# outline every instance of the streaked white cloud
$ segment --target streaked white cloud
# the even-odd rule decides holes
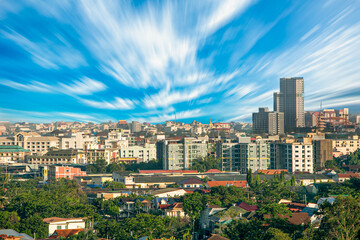
[[[135,102],[129,99],[123,99],[119,97],[114,97],[116,98],[112,101],[108,101],[102,100],[104,101],[99,101],[84,99],[80,99],[81,102],[88,106],[101,109],[123,110],[132,109],[135,107]]]
[[[9,80],[3,79],[1,80],[0,81],[0,85],[3,85],[15,89],[23,91],[40,92],[47,93],[51,93],[53,92],[53,88],[49,85],[36,81],[32,81],[29,83],[25,84]]]
[[[52,85],[47,84],[37,81],[31,81],[28,83],[21,83],[10,80],[5,80],[7,79],[0,80],[0,85],[7,86],[18,90],[25,91],[35,92],[52,93],[58,93],[70,95],[90,95],[96,92],[104,91],[108,87],[101,82],[85,77],[84,77],[79,80],[75,80],[66,84],[64,83],[59,83]]]
[[[97,92],[104,91],[107,87],[104,83],[91,79],[87,77],[83,77],[82,79],[73,81],[73,82],[68,84],[60,83],[60,86],[64,88],[64,90],[59,90],[66,93],[70,93],[78,95],[90,95],[95,92]]]
[[[26,50],[30,55],[34,62],[45,68],[52,69],[58,69],[62,66],[71,68],[75,68],[86,65],[86,62],[82,55],[79,51],[75,49],[68,43],[61,38],[56,43],[47,39],[43,39],[40,41],[35,42],[30,40],[24,36],[13,30],[9,29],[8,31],[0,31],[1,35],[17,44]]]

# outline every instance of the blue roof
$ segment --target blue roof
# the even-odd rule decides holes
[[[28,235],[24,233],[19,233],[16,231],[12,229],[1,229],[0,231],[0,235],[4,235],[18,237],[23,237],[20,239],[29,240],[33,240],[33,238]]]

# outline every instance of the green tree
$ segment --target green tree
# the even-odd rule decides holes
[[[293,239],[288,235],[290,234],[285,233],[279,229],[275,228],[269,228],[265,233],[263,239],[274,240],[289,240]]]
[[[111,173],[119,171],[125,171],[125,166],[124,164],[110,163],[110,164],[106,166],[106,171],[107,173]]]
[[[247,182],[249,186],[253,186],[253,180],[254,182],[253,175],[251,167],[249,170],[248,168],[247,175]]]
[[[357,239],[360,235],[360,205],[359,201],[353,198],[354,197],[338,197],[333,205],[327,202],[320,206],[320,214],[324,215],[320,228],[327,233],[326,239],[341,239],[348,240]]]
[[[188,195],[184,198],[183,205],[183,209],[185,212],[187,216],[189,216],[192,221],[193,225],[193,234],[195,230],[195,221],[196,221],[200,218],[201,212],[201,211],[205,209],[207,201],[206,197],[205,196],[198,193],[199,192],[195,192],[192,194]]]
[[[118,216],[120,211],[119,210],[119,206],[116,205],[113,200],[107,200],[103,202],[103,205],[104,213],[109,215],[115,218]]]
[[[34,215],[29,217],[21,220],[20,229],[21,232],[24,232],[29,235],[32,236],[35,234],[36,238],[43,238],[47,237],[48,233],[48,228],[47,224],[43,222],[43,218],[38,214],[36,214]]]
[[[88,173],[106,173],[106,169],[107,165],[106,161],[103,159],[99,159],[97,160],[93,163],[88,165],[86,171]]]
[[[122,183],[117,182],[113,181],[106,181],[103,185],[104,188],[109,189],[122,189],[127,187]]]
[[[255,186],[259,186],[261,182],[259,175],[257,174],[255,178]]]
[[[271,203],[272,204],[267,204],[263,206],[259,209],[257,213],[262,215],[267,214],[268,214],[272,217],[270,218],[278,218],[284,215],[291,215],[291,210],[290,212],[285,204]]]
[[[211,169],[219,169],[220,171],[220,159],[215,158],[212,156],[207,156],[205,157],[201,157],[196,159],[192,162],[192,166],[191,169],[196,170],[200,172],[205,172]]]
[[[18,229],[19,225],[20,218],[16,212],[0,211],[0,229]]]

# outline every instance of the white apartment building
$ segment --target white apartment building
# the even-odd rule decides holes
[[[133,146],[123,147],[119,149],[119,157],[122,158],[136,158],[140,159],[141,162],[148,162],[148,161],[156,159],[156,145],[154,144],[146,144],[143,146]]]
[[[271,169],[287,169],[289,173],[302,172],[306,172],[313,173],[314,165],[314,161],[313,146],[312,144],[298,143],[270,143],[270,157]]]
[[[84,147],[84,133],[82,132],[78,132],[76,133],[72,133],[70,137],[63,137],[59,139],[59,148],[62,149],[83,149]]]

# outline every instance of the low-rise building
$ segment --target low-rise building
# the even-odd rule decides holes
[[[49,236],[53,234],[56,231],[54,230],[67,229],[85,229],[85,219],[81,218],[64,218],[52,217],[50,218],[44,218],[43,221],[44,222],[48,224],[48,234]]]
[[[76,176],[86,176],[86,172],[81,170],[80,168],[63,166],[56,166],[52,165],[50,166],[46,166],[43,168],[48,168],[48,179],[50,180],[63,178],[72,180]]]
[[[360,140],[358,136],[356,135],[355,135],[350,139],[339,139],[333,140],[333,148],[334,152],[340,152],[342,156],[343,155],[347,155],[355,151],[360,148]]]

